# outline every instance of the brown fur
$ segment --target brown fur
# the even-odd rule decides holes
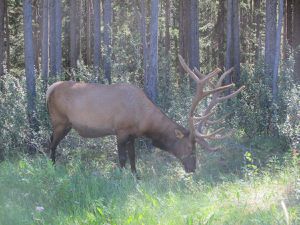
[[[144,136],[151,138],[153,140],[153,144],[173,154],[183,162],[192,155],[194,143],[188,139],[188,130],[182,127],[171,120],[154,105],[148,98],[141,89],[128,84],[120,84],[108,85],[80,83],[71,81],[65,82],[57,82],[50,86],[46,95],[47,103],[53,129],[53,133],[50,147],[51,149],[51,158],[55,163],[55,148],[60,141],[73,127],[82,137],[91,138],[95,138],[110,135],[116,135],[118,142],[118,148],[121,166],[124,167],[128,151],[132,169],[135,173],[135,161],[133,145],[134,138]],[[185,165],[186,171],[194,170],[195,165],[194,158],[190,163],[191,165]],[[178,132],[183,134],[178,136]]]

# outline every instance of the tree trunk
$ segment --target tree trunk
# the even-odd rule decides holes
[[[3,0],[1,0],[0,3],[0,77],[4,75],[4,62],[5,54],[4,39],[4,24],[5,8],[5,4]]]
[[[233,42],[232,44],[233,36],[233,0],[227,0],[227,20],[226,39],[226,61],[225,66],[226,70],[230,69],[233,65],[232,51],[233,47]],[[228,75],[224,83],[228,84],[231,83],[231,77],[229,76]]]
[[[51,76],[55,76],[57,75],[56,64],[56,15],[55,11],[56,7],[56,0],[50,0],[49,8],[50,20],[50,34],[49,38],[50,46],[49,50],[50,58],[50,70],[49,75]]]
[[[261,0],[254,0],[254,8],[255,16],[256,30],[255,29],[256,35],[255,33],[257,45],[255,51],[255,61],[257,62],[261,54],[260,50],[261,48],[261,42],[260,44],[261,36]]]
[[[150,32],[151,33],[150,40],[150,47],[149,68],[149,77],[148,82],[146,85],[146,92],[149,98],[154,102],[156,102],[157,92],[157,84],[158,64],[158,24],[159,4],[159,0],[151,0],[151,11]]]
[[[233,0],[233,10],[234,14],[233,23],[233,55],[234,65],[235,69],[234,74],[235,75],[233,81],[238,84],[240,80],[240,18],[239,14],[240,14],[239,0]]]
[[[278,25],[276,35],[276,44],[275,59],[273,73],[272,88],[272,92],[273,102],[277,102],[278,88],[278,83],[277,85],[278,79],[278,72],[280,61],[281,40],[282,22],[284,6],[284,4],[283,0],[280,0],[279,3],[279,10]]]
[[[78,10],[78,0],[71,0],[70,3],[70,53],[69,59],[70,57],[70,67],[73,68],[77,68],[77,62],[79,58],[80,50],[80,40],[79,36],[80,36],[79,30],[80,18]]]
[[[63,38],[64,36],[63,42],[63,46],[67,46],[68,47],[63,48],[63,67],[69,70],[70,68],[70,29],[70,19],[71,11],[70,7],[66,7],[64,11],[63,10],[64,16],[62,17],[66,18],[65,21],[63,28]],[[70,74],[66,73],[65,75],[65,79],[68,80],[70,80]],[[65,4],[68,6],[70,6],[70,0],[65,0],[64,3]]]
[[[94,39],[93,50],[94,54],[93,55],[93,59],[94,71],[95,81],[99,82],[100,80],[99,74],[100,64],[100,46],[101,48],[100,39],[100,29],[101,25],[100,8],[100,0],[93,0],[94,18],[93,24],[94,26]]]
[[[35,75],[34,66],[34,51],[33,40],[32,15],[31,0],[23,0],[24,27],[24,34],[25,66],[26,81],[27,95],[27,113],[29,121],[30,131],[30,135],[29,140],[32,140],[33,136],[32,131],[38,131],[36,116],[36,103],[35,105],[36,93]],[[31,154],[36,152],[32,145],[29,142],[29,147],[28,149]]]
[[[179,50],[179,54],[183,57],[185,61],[189,63],[189,56],[188,56],[190,48],[189,41],[190,43],[189,35],[190,19],[190,1],[192,0],[180,0],[179,3]],[[179,72],[181,76],[183,76],[185,72],[181,66],[179,66]]]
[[[200,67],[200,63],[199,48],[199,17],[198,4],[198,0],[190,0],[190,25],[189,30],[190,32],[188,36],[190,37],[189,45],[190,49],[189,50],[189,64],[190,68],[197,68],[199,71]]]
[[[225,43],[224,44],[225,31],[224,26],[225,28],[225,21],[224,23],[225,17],[225,2],[224,0],[220,0],[219,2],[218,9],[217,21],[215,27],[215,31],[217,42],[218,47],[217,48],[217,52],[218,64],[217,62],[218,67],[223,69],[225,65],[224,59]]]
[[[39,25],[39,5],[38,0],[33,0],[33,5],[32,3],[33,9],[33,25],[34,23],[33,30],[34,45],[35,55],[35,68],[38,74],[39,74],[40,70],[40,66],[39,57],[40,53],[39,30],[40,32]]]
[[[104,71],[105,79],[109,82],[107,83],[111,84],[111,43],[112,45],[111,37],[112,29],[111,25],[112,19],[112,9],[111,0],[104,0],[104,9],[103,7],[104,13],[104,41],[104,47],[105,51],[104,56]]]
[[[272,76],[273,72],[275,59],[276,41],[276,31],[277,5],[277,1],[273,0],[267,0],[266,3],[266,27],[265,48],[265,69],[267,76]],[[271,88],[272,88],[272,84],[269,84]]]
[[[89,67],[91,64],[91,3],[90,1],[92,0],[86,0],[86,9],[87,13],[86,30],[86,63]]]
[[[293,46],[293,4],[294,0],[286,0],[286,22],[287,38],[288,44],[291,46]]]
[[[55,17],[56,29],[55,33],[56,37],[56,45],[55,43],[56,51],[56,73],[60,75],[61,75],[62,71],[62,11],[61,0],[55,0]]]
[[[293,30],[293,35],[294,39],[293,41],[293,45],[296,51],[295,56],[295,78],[297,82],[300,82],[300,1],[298,0],[294,2],[294,7]]]
[[[8,10],[9,12],[8,5],[8,0],[4,0],[5,6],[5,25],[6,47],[6,69],[8,73],[10,69],[10,40],[9,19]]]
[[[166,0],[165,7],[165,30],[166,28],[165,33],[165,52],[166,56],[168,56],[170,51],[170,0]]]
[[[43,30],[42,35],[43,33],[42,40],[42,58],[41,56],[42,64],[42,74],[43,86],[45,93],[46,91],[48,82],[48,78],[49,62],[48,63],[49,57],[49,51],[48,53],[49,48],[49,44],[48,27],[48,22],[49,8],[49,4],[48,0],[43,0],[43,11],[42,9],[43,17],[42,28]]]
[[[148,51],[147,36],[147,32],[146,15],[146,11],[145,0],[141,0],[141,34],[143,49],[143,58],[144,76],[144,87],[146,87],[146,85],[148,82],[148,53],[149,55]]]

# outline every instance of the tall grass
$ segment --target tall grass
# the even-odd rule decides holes
[[[273,169],[254,174],[249,177],[234,178],[226,177],[210,182],[211,178],[205,172],[205,167],[201,168],[193,175],[185,174],[178,163],[164,163],[163,157],[151,158],[145,154],[142,161],[138,161],[141,180],[137,180],[128,170],[120,170],[108,162],[106,167],[100,167],[92,163],[88,165],[75,159],[64,165],[53,166],[49,160],[43,157],[38,157],[33,159],[25,158],[13,162],[5,161],[0,164],[0,224],[6,225],[31,224],[172,224],[283,224],[300,224],[300,203],[297,199],[296,193],[300,188],[297,184],[299,177],[299,167],[294,160],[290,160],[283,165],[274,165]],[[288,209],[286,214],[283,209],[282,203]]]

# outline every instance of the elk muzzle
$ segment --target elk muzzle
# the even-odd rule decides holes
[[[196,154],[194,153],[191,154],[181,159],[181,161],[184,167],[185,171],[185,172],[190,173],[195,172],[196,166]]]

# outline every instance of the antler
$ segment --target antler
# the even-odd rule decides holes
[[[223,127],[216,130],[211,133],[204,133],[207,125],[211,125],[221,123],[224,121],[224,118],[213,121],[208,119],[214,114],[214,110],[220,102],[234,97],[243,90],[245,86],[240,87],[239,89],[226,96],[221,96],[222,92],[231,88],[235,86],[232,84],[222,86],[223,81],[227,75],[229,75],[234,69],[234,67],[224,72],[215,84],[210,80],[221,72],[221,71],[218,67],[212,72],[207,75],[202,75],[195,67],[192,71],[179,54],[179,60],[183,68],[196,83],[197,87],[196,94],[193,99],[191,109],[189,113],[189,117],[190,139],[195,140],[199,144],[205,149],[211,151],[215,151],[219,149],[219,147],[213,147],[209,146],[207,140],[217,140],[225,138],[231,135],[231,132],[227,132],[226,136],[221,134],[226,129]],[[209,103],[202,116],[199,117],[195,117],[194,114],[197,106],[203,99],[212,94],[211,100]],[[207,85],[211,90],[205,90]],[[197,129],[195,129],[195,125],[197,125]]]

